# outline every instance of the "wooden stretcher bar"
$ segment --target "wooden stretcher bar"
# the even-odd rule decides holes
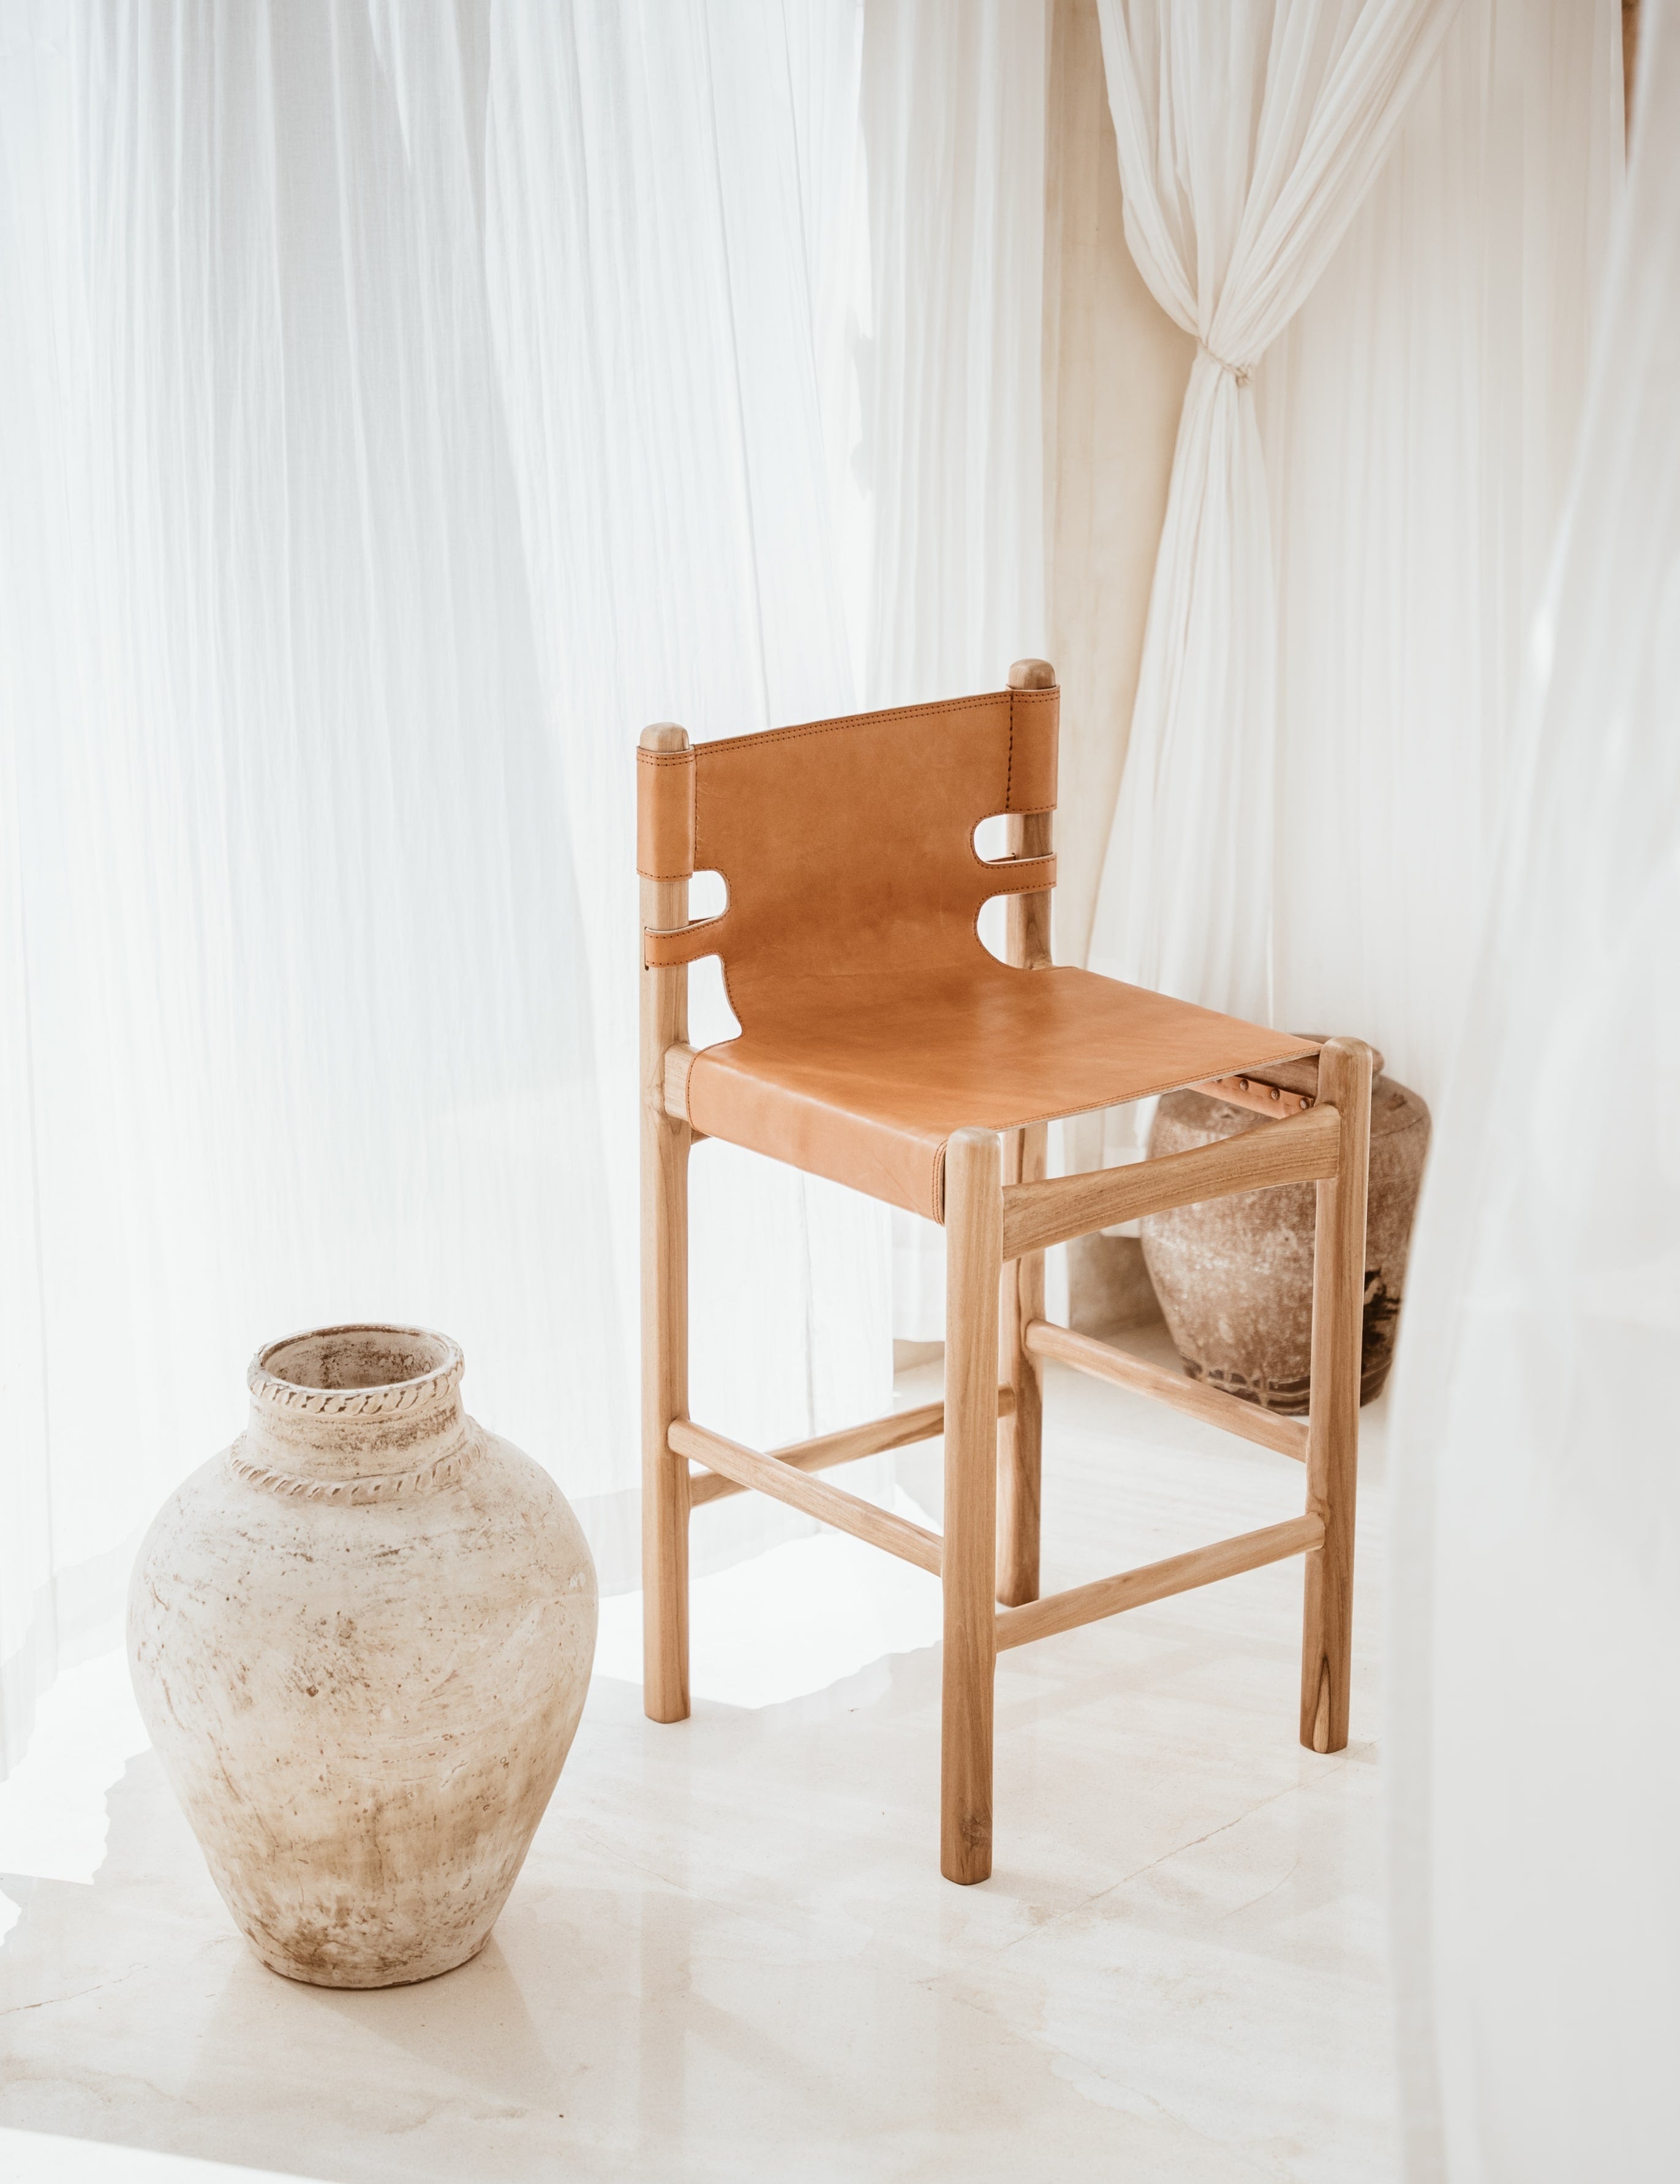
[[[996,1645],[1001,1650],[1076,1628],[1134,1607],[1320,1547],[1326,1534],[1322,1519],[1314,1513],[1306,1515],[999,1612],[996,1618]]]
[[[815,1478],[771,1456],[744,1447],[687,1419],[677,1419],[670,1424],[667,1444],[675,1455],[698,1462],[743,1487],[763,1491],[822,1521],[937,1574],[941,1571],[943,1545],[938,1535]]]
[[[1134,1390],[1300,1462],[1306,1462],[1309,1429],[1305,1420],[1272,1412],[1138,1358],[1110,1346],[1046,1320],[1030,1322],[1022,1337],[1027,1351],[1037,1357],[1056,1359],[1089,1374]]]
[[[770,1459],[804,1471],[821,1471],[939,1436],[943,1432],[944,1407],[942,1400],[770,1451]],[[691,1474],[689,1493],[691,1507],[748,1490],[720,1473],[703,1469]],[[1004,1418],[1014,1412],[1014,1389],[1002,1386],[999,1392],[999,1416]]]

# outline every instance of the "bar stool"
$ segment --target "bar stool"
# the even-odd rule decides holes
[[[1047,663],[1022,660],[1003,691],[698,744],[669,723],[644,731],[637,757],[643,962],[641,977],[645,1711],[660,1723],[687,1716],[687,1525],[693,1507],[742,1490],[764,1492],[938,1575],[943,1595],[941,1869],[953,1882],[979,1882],[991,1873],[993,1678],[998,1652],[1298,1553],[1305,1558],[1300,1741],[1320,1753],[1346,1746],[1371,1053],[1360,1040],[1332,1039],[1321,1047],[1049,960],[1059,693]],[[687,1416],[687,1152],[707,1134],[754,1150],[944,1224],[948,1257],[944,1401],[767,1453],[741,1446]],[[1143,1363],[1044,1319],[1043,1250],[1118,1222],[1218,1195],[1306,1180],[1317,1182],[1310,1418],[1284,1418]],[[1049,1357],[1147,1394],[1305,1463],[1305,1509],[1300,1517],[1041,1599],[1038,1583],[1043,1360]],[[1045,1179],[1046,1123],[1195,1084],[1275,1117],[1269,1128],[1132,1167]],[[877,1507],[815,1474],[943,1433],[943,1536]],[[718,954],[740,1034],[697,1052],[687,1045],[687,966]],[[687,886],[696,869],[721,872],[728,899],[720,914],[690,922]],[[982,904],[1007,896],[1008,961],[992,956],[976,933]],[[1008,814],[1009,855],[982,861],[975,829],[992,815]]]

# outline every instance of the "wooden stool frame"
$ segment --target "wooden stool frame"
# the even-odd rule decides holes
[[[698,1134],[688,1122],[687,965],[641,971],[644,1703],[651,1719],[672,1724],[688,1716],[688,1518],[693,1506],[744,1490],[762,1491],[938,1575],[943,1593],[941,1870],[953,1882],[975,1884],[992,1872],[993,1675],[997,1652],[1299,1553],[1305,1559],[1299,1740],[1321,1754],[1344,1749],[1348,1731],[1371,1051],[1360,1040],[1332,1039],[1314,1061],[1280,1064],[1216,1091],[1285,1118],[1202,1148],[1119,1168],[1045,1180],[1046,1127],[955,1132],[946,1151],[947,1321],[944,1401],[763,1454],[691,1422],[687,1413],[687,1155]],[[1044,1318],[1044,1249],[1115,1223],[1221,1195],[1310,1180],[1317,1184],[1309,1418],[1273,1413],[1136,1359]],[[1049,1357],[1134,1390],[1305,1464],[1305,1513],[1295,1518],[1043,1598],[1038,1596],[1043,1362]],[[943,1538],[812,1474],[943,1434]],[[1009,899],[1007,960],[1023,969],[1049,963],[1049,895]],[[687,922],[688,881],[642,880],[642,926],[667,931]],[[1049,855],[1051,814],[1010,817],[1010,855]],[[685,731],[666,723],[643,731],[643,749],[687,749]],[[1054,677],[1043,662],[1012,669],[1011,688],[1049,688]]]

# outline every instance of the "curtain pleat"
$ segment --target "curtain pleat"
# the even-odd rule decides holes
[[[1462,0],[1436,65],[1418,92],[1389,158],[1332,261],[1255,377],[1256,410],[1271,498],[1278,599],[1276,859],[1270,917],[1276,1020],[1293,1028],[1360,1032],[1382,1047],[1392,1073],[1436,1100],[1460,1031],[1514,747],[1516,694],[1576,441],[1622,164],[1618,8],[1614,0]]]
[[[986,431],[998,476],[1037,480],[1037,383],[993,369],[1001,285],[870,181],[948,158],[952,92],[926,70],[905,88],[865,70],[862,0],[313,0],[307,5],[0,0],[0,1767],[21,1747],[31,1697],[61,1663],[114,1641],[132,1545],[166,1491],[241,1428],[245,1362],[259,1342],[302,1323],[382,1317],[443,1326],[465,1344],[470,1406],[553,1469],[584,1516],[609,1590],[637,1583],[634,738],[647,721],[675,717],[701,738],[847,710],[871,695],[876,554],[915,528],[893,497],[920,487],[883,432],[888,385],[872,332],[917,294],[941,331],[930,360]],[[694,1407],[726,1433],[773,1446],[889,1407],[891,1230],[881,1207],[711,1144],[694,1156]],[[990,631],[989,682],[1035,640],[993,569],[1037,566],[1026,526],[990,551],[982,536],[933,607]],[[1042,220],[1042,129],[1022,124],[987,153],[987,220]],[[806,1520],[742,1498],[696,1519],[700,1568],[767,1544]],[[970,88],[993,111],[1012,58],[1010,8],[989,0],[948,24],[979,26]],[[697,979],[696,1033],[729,1028],[715,964]],[[887,1491],[888,1458],[856,1483]]]
[[[1251,381],[1262,357],[1307,295],[1358,208],[1438,46],[1455,0],[1281,0],[1232,9],[1221,0],[1099,0],[1104,60],[1132,252],[1157,302],[1199,342],[1182,416],[1127,752],[1088,953],[1093,969],[1261,1021],[1271,1007],[1268,933],[1276,740],[1277,625],[1269,504]]]
[[[1680,23],[1672,0],[1645,8],[1627,186],[1561,532],[1534,631],[1508,813],[1419,1224],[1411,1324],[1396,1371],[1389,1762],[1394,1937],[1411,2179],[1564,2184],[1593,2176],[1655,2184],[1673,2171],[1672,2059],[1680,2043],[1680,1488],[1671,1390],[1680,1332],[1680,1005],[1672,960],[1680,915],[1680,460],[1673,414],[1680,335]]]
[[[1048,0],[870,0],[865,12],[863,106],[871,276],[870,326],[859,376],[871,486],[860,675],[865,704],[884,706],[1001,688],[1012,660],[1045,650],[1042,398]],[[944,1232],[930,1223],[893,1212],[893,1334],[910,1341],[943,1339]],[[982,937],[1002,953],[1001,902],[982,912]],[[1002,855],[1001,834],[982,852]]]

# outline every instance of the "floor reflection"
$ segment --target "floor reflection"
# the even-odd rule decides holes
[[[1374,1641],[1381,1622],[1381,1420],[1367,1414],[1354,1747],[1326,1762],[1296,1744],[1299,1569],[1282,1564],[1003,1657],[999,1675],[998,1872],[986,1887],[956,1891],[937,1877],[937,1591],[922,1574],[834,1537],[798,1541],[695,1588],[695,1716],[674,1728],[646,1722],[633,1679],[637,1602],[618,1607],[573,1756],[493,1938],[476,1962],[423,1986],[361,1994],[299,1987],[264,1970],[235,1931],[152,1753],[130,1758],[108,1796],[108,1851],[88,1880],[87,1782],[63,1781],[63,1841],[14,1800],[6,1841],[58,1872],[29,1877],[0,1957],[0,2126],[175,2153],[326,2180],[736,2180],[1146,2176],[1158,2184],[1250,2184],[1256,2172],[1306,2184],[1385,2184],[1397,2174],[1382,1971]],[[1299,1504],[1299,1470],[1093,1384],[1054,1379],[1050,1390],[1047,1580],[1066,1584],[1272,1520]]]

